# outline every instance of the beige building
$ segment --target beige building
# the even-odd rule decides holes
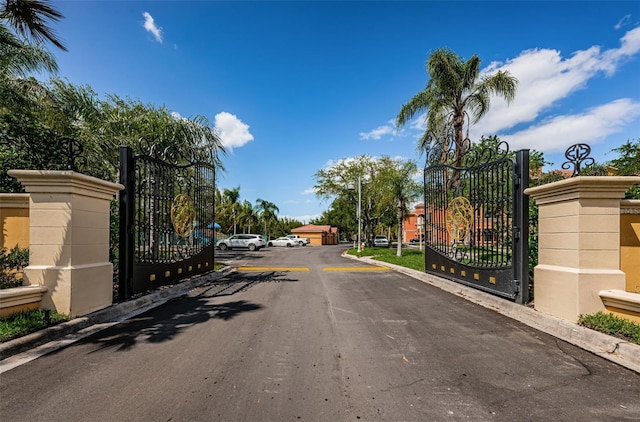
[[[328,225],[316,225],[311,224],[303,226],[291,230],[292,233],[300,236],[310,238],[310,245],[333,245],[338,244],[338,228]]]

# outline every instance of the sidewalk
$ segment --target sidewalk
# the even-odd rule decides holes
[[[364,257],[360,258],[343,253],[344,257],[363,261],[373,265],[385,266],[487,308],[572,344],[636,372],[640,373],[640,346],[560,319],[472,288],[441,278],[418,271]],[[186,281],[129,301],[117,304],[103,310],[0,344],[0,364],[6,359],[24,352],[39,349],[39,356],[60,347],[165,303],[169,300],[186,294],[195,287],[224,277],[233,268],[227,267],[221,271],[195,277]],[[55,341],[63,343],[48,348],[47,343]]]

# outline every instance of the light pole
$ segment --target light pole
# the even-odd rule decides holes
[[[357,208],[356,217],[358,228],[358,233],[356,241],[357,243],[357,252],[361,252],[361,176],[358,176],[358,188],[357,186],[358,195]],[[347,188],[347,189],[351,191],[355,190],[355,186],[354,188],[350,183]]]

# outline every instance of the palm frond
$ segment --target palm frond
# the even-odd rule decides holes
[[[16,46],[11,43],[0,43],[0,72],[14,77],[21,76],[25,76],[31,73],[43,71],[48,72],[57,72],[58,68],[54,56],[48,51],[38,45],[28,44],[23,42]]]
[[[68,51],[62,42],[57,36],[54,30],[47,25],[47,19],[55,22],[64,17],[61,13],[54,9],[47,0],[5,0],[4,8],[0,10],[0,17],[8,22],[21,35],[27,38],[31,38],[38,43],[50,42],[63,51]]]

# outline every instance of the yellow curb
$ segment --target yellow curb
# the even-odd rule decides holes
[[[308,272],[311,270],[307,267],[250,267],[238,267],[237,270],[240,271],[283,271],[294,272],[292,271],[304,272]]]
[[[377,266],[375,267],[329,267],[322,269],[325,271],[383,271],[390,270],[390,268],[389,267],[381,266]]]

